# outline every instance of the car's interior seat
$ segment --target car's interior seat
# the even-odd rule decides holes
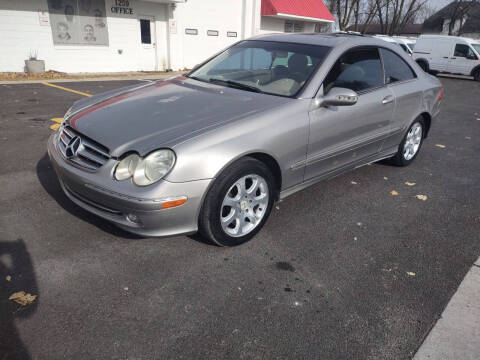
[[[308,59],[306,55],[296,53],[292,55],[288,60],[288,65],[289,77],[293,79],[300,84],[304,82],[307,79],[311,69],[308,65]]]
[[[273,81],[280,79],[287,78],[289,74],[289,71],[287,67],[283,65],[276,65],[273,69]]]

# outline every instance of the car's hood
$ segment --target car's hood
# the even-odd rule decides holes
[[[88,137],[109,148],[112,156],[119,156],[128,151],[135,151],[142,155],[159,147],[172,147],[177,143],[226,123],[243,118],[292,100],[287,98],[255,93],[201,82],[183,77],[178,77],[172,79],[154,83],[138,88],[128,88],[83,100],[74,106],[71,113],[66,120],[66,124]]]

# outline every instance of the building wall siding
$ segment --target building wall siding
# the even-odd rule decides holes
[[[263,16],[261,20],[261,24],[260,33],[263,34],[278,32],[284,32],[285,26],[285,19],[268,16]],[[304,26],[304,32],[314,32],[315,28],[315,23],[313,22],[297,20],[291,20],[297,22],[303,22]]]
[[[110,0],[106,0],[107,16],[107,22],[109,34],[109,46],[53,45],[51,26],[40,26],[38,13],[38,9],[47,10],[47,0],[24,0],[20,2],[0,2],[0,47],[4,56],[0,56],[0,71],[24,71],[24,60],[28,58],[30,52],[38,51],[38,58],[45,61],[47,70],[53,70],[67,72],[108,72],[154,70],[152,69],[143,69],[142,61],[138,61],[142,54],[143,47],[140,38],[139,14],[155,15],[156,19],[156,37],[164,41],[158,41],[159,65],[163,63],[167,53],[166,40],[166,5],[139,1],[134,3],[136,14],[130,17],[113,15],[110,10]]]
[[[45,61],[46,69],[72,73],[146,71],[171,69],[176,70],[189,69],[232,44],[260,33],[284,32],[285,19],[260,16],[261,0],[189,0],[184,3],[171,4],[166,0],[154,2],[135,0],[130,0],[130,5],[133,9],[133,15],[119,15],[111,11],[115,0],[105,0],[109,42],[108,46],[73,45],[53,45],[51,25],[41,26],[38,10],[48,11],[47,0],[0,0],[0,72],[24,72],[24,62],[31,52],[38,52],[38,58]],[[155,17],[155,35],[156,49],[141,43],[140,18]],[[315,23],[306,21],[304,25],[304,32],[314,32]],[[185,29],[196,29],[197,35],[186,34]],[[218,31],[218,36],[208,36],[208,30]],[[227,32],[236,33],[235,37],[227,36]],[[156,52],[156,66],[154,61]]]
[[[178,3],[173,11],[170,4],[170,18],[176,21],[177,34],[170,34],[171,65],[173,69],[191,68],[209,57],[234,43],[257,34],[260,26],[260,0],[190,0],[185,3]],[[198,31],[198,35],[189,35],[185,33],[185,29],[194,29]],[[208,29],[218,31],[218,36],[207,36]],[[228,37],[227,32],[237,33],[237,37]]]

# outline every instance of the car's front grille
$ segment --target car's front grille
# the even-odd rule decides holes
[[[84,136],[70,127],[67,126],[62,129],[59,138],[58,146],[64,157],[77,165],[90,170],[95,170],[99,168],[103,165],[110,159],[109,150],[105,147]]]

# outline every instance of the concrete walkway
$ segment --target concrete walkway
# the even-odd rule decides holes
[[[441,317],[430,333],[427,337],[414,358],[414,360],[480,360],[480,257],[475,263],[467,274],[454,295],[448,304]]]

